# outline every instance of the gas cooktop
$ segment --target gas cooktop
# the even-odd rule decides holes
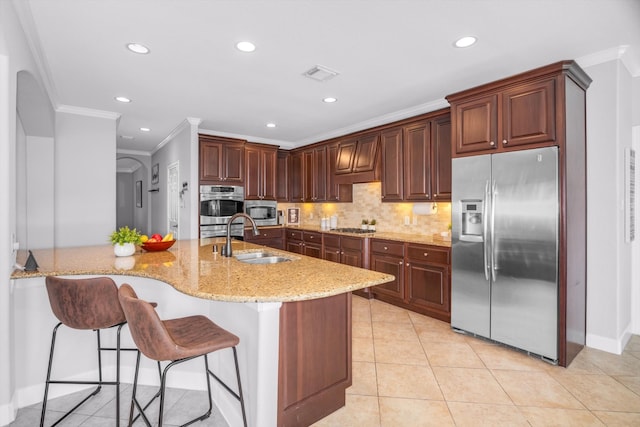
[[[376,231],[374,230],[365,230],[361,228],[345,227],[347,228],[336,228],[335,231],[349,233],[361,234],[372,233]]]

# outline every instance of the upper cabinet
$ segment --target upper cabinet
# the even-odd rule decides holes
[[[381,161],[382,201],[387,202],[410,201],[437,201],[450,200],[451,194],[451,131],[449,114],[441,111],[436,115],[413,122],[409,122],[404,125],[384,130],[381,135]]]
[[[200,153],[199,164],[201,184],[224,184],[241,185],[244,183],[245,141],[236,139],[199,134]]]
[[[279,202],[289,202],[289,184],[290,174],[289,167],[290,155],[288,151],[282,150],[278,150],[277,153],[276,178],[276,200]]]
[[[245,168],[246,172],[245,181],[245,200],[276,200],[276,186],[277,172],[276,168],[277,162],[277,147],[272,145],[249,143],[245,144]]]
[[[344,139],[339,142],[336,158],[336,164],[335,168],[336,182],[341,183],[349,183],[366,182],[379,180],[379,151],[380,131],[362,134]]]
[[[583,72],[574,73],[575,68],[570,61],[565,61],[465,91],[447,96],[451,106],[453,156],[461,156],[555,145],[562,145],[563,136],[557,131],[564,126],[559,117],[563,117],[563,106],[565,102],[565,75],[572,75],[572,81],[581,86],[585,86]]]

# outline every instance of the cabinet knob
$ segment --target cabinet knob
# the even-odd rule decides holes
[[[382,195],[381,198],[384,198],[386,196]]]
[[[313,239],[315,237],[313,236],[309,236],[310,239]]]
[[[399,265],[402,265],[403,263],[403,261],[399,261]]]
[[[492,146],[495,146],[495,142],[494,141],[490,141],[490,143],[488,143]]]
[[[410,263],[406,263],[407,268],[409,265],[410,267]]]
[[[344,254],[343,250],[342,252],[341,250],[340,254]]]
[[[341,252],[338,250],[336,250],[336,254],[339,254]]]
[[[388,247],[386,246],[384,246],[384,250],[388,250]]]
[[[504,144],[502,145],[507,145],[508,141],[505,139],[503,139],[502,143]]]
[[[425,252],[422,254],[426,257],[429,255],[427,254],[429,253]]]

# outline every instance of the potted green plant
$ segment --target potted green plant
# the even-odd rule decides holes
[[[368,230],[369,227],[369,223],[367,219],[362,219],[361,225],[361,229],[366,230]]]
[[[135,251],[135,245],[141,244],[141,234],[135,228],[131,230],[128,226],[124,226],[113,232],[110,236],[110,241],[114,246],[114,252],[116,256],[131,256]]]
[[[376,219],[372,219],[369,221],[369,225],[368,228],[370,231],[374,231],[376,230],[376,226],[377,222]]]

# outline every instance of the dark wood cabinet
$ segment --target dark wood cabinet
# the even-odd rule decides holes
[[[279,202],[289,202],[289,181],[290,177],[289,170],[289,160],[290,156],[289,151],[279,150],[277,151],[276,170],[276,200]]]
[[[391,282],[375,286],[371,291],[377,295],[384,295],[399,303],[405,301],[404,272],[404,244],[399,242],[395,242],[373,239],[371,241],[371,257],[370,266],[371,270],[394,275],[395,279]]]
[[[278,412],[277,426],[282,427],[308,426],[345,405],[345,391],[352,383],[352,330],[351,293],[346,293],[330,297],[305,301],[283,303],[280,312]]]
[[[371,291],[376,298],[444,321],[450,322],[450,248],[440,247],[410,243],[402,243],[384,240],[372,239],[370,269],[394,275],[396,279],[391,282],[372,287]]]
[[[287,230],[286,235],[286,250],[292,252],[320,259],[322,259],[322,234],[318,232],[298,230]]]
[[[285,228],[269,228],[259,227],[260,234],[258,236],[254,236],[251,229],[245,229],[244,236],[245,241],[277,249],[285,250]]]
[[[304,153],[300,151],[290,153],[290,160],[289,164],[290,168],[289,181],[289,201],[295,203],[304,202],[304,187],[303,164],[303,157]]]
[[[226,138],[199,134],[199,141],[200,146],[199,155],[200,182],[203,184],[225,184],[242,185],[244,181],[245,141],[230,138]]]
[[[339,143],[332,143],[327,146],[327,164],[326,187],[326,201],[331,202],[353,202],[353,184],[340,184],[336,182],[336,171],[339,147]]]
[[[379,158],[379,151],[380,131],[375,131],[347,137],[339,141],[338,150],[336,157],[336,164],[335,173],[337,182],[345,184],[347,183],[366,182],[378,180],[380,175]]]
[[[327,233],[323,233],[323,259],[356,267],[366,268],[366,255],[368,250],[366,238],[353,237]]]
[[[251,143],[245,144],[245,200],[276,200],[276,177],[277,147],[267,145]]]
[[[431,183],[432,199],[435,201],[450,201],[452,188],[452,166],[451,125],[450,114],[442,117],[434,119],[432,123],[432,151],[431,155],[432,161],[432,174]]]
[[[381,136],[381,178],[382,184],[381,195],[383,202],[413,201],[411,202],[451,200],[451,153],[450,118],[449,113],[440,111],[431,116],[427,116],[420,120],[382,131]]]
[[[453,130],[453,138],[456,155],[476,154],[484,152],[493,152],[514,149],[520,149],[524,146],[534,146],[556,145],[556,78],[547,78],[525,82],[497,90],[480,96],[459,98],[455,96],[448,97],[455,126]]]

